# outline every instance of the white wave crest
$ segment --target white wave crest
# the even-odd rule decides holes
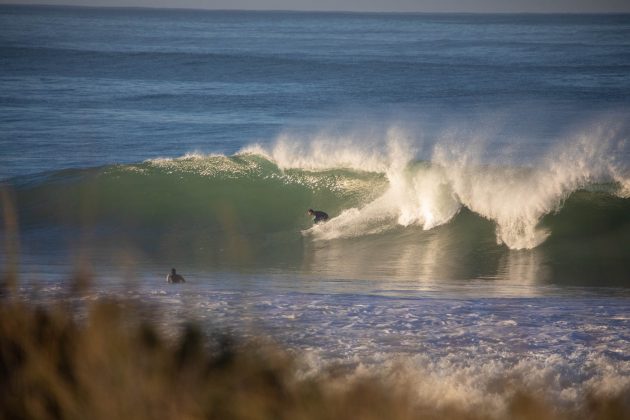
[[[348,209],[325,224],[315,226],[306,232],[316,239],[331,239],[380,233],[398,226],[419,226],[426,230],[449,222],[463,206],[496,223],[497,244],[504,244],[512,249],[530,249],[542,244],[551,232],[539,226],[542,216],[558,211],[567,197],[573,192],[597,183],[616,182],[619,186],[618,196],[627,197],[630,190],[626,169],[618,160],[616,151],[625,143],[615,128],[601,125],[562,143],[533,165],[525,166],[497,166],[484,163],[484,150],[482,141],[452,134],[434,145],[430,164],[414,164],[413,149],[398,136],[390,135],[386,142],[387,153],[378,156],[372,148],[366,153],[353,142],[337,144],[317,141],[307,146],[292,146],[283,138],[268,155],[283,167],[318,170],[340,166],[385,173],[390,185],[383,195],[359,208]],[[333,150],[341,150],[338,156]]]
[[[461,203],[473,211],[497,223],[497,242],[506,244],[510,249],[531,249],[541,244],[549,235],[548,231],[539,227],[540,220],[544,215],[558,211],[564,200],[573,192],[594,183],[618,181],[622,170],[615,158],[614,147],[618,144],[617,131],[599,126],[591,132],[582,134],[552,150],[538,165],[527,168],[503,167],[484,167],[479,162],[479,158],[469,147],[438,145],[434,152],[433,162],[445,167],[450,184]]]

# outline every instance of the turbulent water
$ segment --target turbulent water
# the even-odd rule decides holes
[[[438,405],[453,403],[500,418],[510,392],[498,392],[498,382],[511,379],[538,393],[543,388],[554,406],[580,408],[589,395],[629,397],[630,265],[630,18],[626,15],[457,15],[213,12],[1,6],[0,11],[0,176],[3,186],[3,234],[9,238],[12,204],[18,221],[21,294],[34,299],[62,300],[65,281],[79,267],[90,266],[96,276],[95,295],[122,295],[161,305],[166,326],[183,317],[198,319],[208,330],[216,326],[250,334],[267,334],[303,355],[305,376],[334,362],[347,366],[349,376],[378,372],[399,380],[400,366],[421,397]],[[168,288],[163,278],[173,265],[189,281]],[[327,211],[331,220],[315,226],[305,212],[310,208]],[[1,263],[13,259],[3,250]]]

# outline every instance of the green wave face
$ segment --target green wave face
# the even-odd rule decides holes
[[[126,229],[143,228],[169,230],[176,226],[181,229],[220,229],[223,224],[237,224],[244,233],[263,234],[299,229],[308,225],[307,208],[319,206],[333,213],[347,207],[356,206],[370,199],[386,187],[386,180],[382,175],[339,170],[312,172],[297,170],[281,170],[269,160],[255,156],[212,156],[204,158],[186,158],[175,160],[152,161],[136,165],[107,167],[83,171],[62,172],[50,175],[42,184],[19,189],[18,198],[26,225],[48,224],[80,225],[86,223]]]
[[[65,171],[16,180],[15,185],[21,227],[26,237],[37,232],[60,238],[53,246],[64,246],[71,242],[107,255],[129,248],[154,261],[182,261],[207,267],[231,269],[272,269],[280,267],[333,276],[451,279],[484,278],[549,279],[571,283],[602,278],[613,284],[626,284],[630,271],[625,265],[630,257],[630,200],[619,194],[620,186],[616,182],[578,183],[540,187],[542,176],[531,169],[502,167],[452,168],[435,163],[411,162],[396,171],[364,171],[339,167],[314,169],[280,168],[274,160],[254,153],[231,156],[196,156],[82,170]],[[306,212],[309,207],[329,212],[331,220],[315,227]],[[543,239],[520,251],[511,244],[528,241],[534,234]],[[505,194],[507,184],[515,194]],[[529,194],[531,202],[522,201]]]

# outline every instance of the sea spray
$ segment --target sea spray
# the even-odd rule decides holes
[[[409,147],[410,141],[407,134],[401,129],[394,127],[385,134],[385,139],[368,135],[354,134],[335,135],[322,133],[313,136],[299,137],[287,134],[281,134],[271,148],[256,144],[248,146],[239,151],[237,155],[246,154],[263,156],[272,161],[281,169],[300,169],[310,171],[318,171],[343,168],[364,172],[384,173],[396,162],[403,164],[413,158],[413,154]]]
[[[624,194],[627,182],[623,177],[624,168],[615,160],[613,145],[622,143],[614,131],[597,130],[590,135],[581,135],[555,148],[536,166],[525,167],[503,166],[492,167],[480,164],[481,157],[473,147],[452,146],[437,144],[432,161],[447,168],[446,173],[455,192],[461,203],[473,211],[497,223],[497,243],[504,243],[511,249],[530,249],[540,245],[551,233],[538,225],[543,215],[558,211],[565,199],[575,191],[588,188],[595,184],[616,183],[621,186],[614,189]]]

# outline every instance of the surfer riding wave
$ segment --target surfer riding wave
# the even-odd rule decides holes
[[[307,213],[308,215],[313,216],[313,222],[316,224],[326,222],[329,218],[328,214],[322,211],[317,210],[309,209]]]

